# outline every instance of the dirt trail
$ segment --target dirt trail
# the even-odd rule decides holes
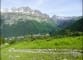
[[[13,49],[9,49],[9,52],[19,52],[32,53],[47,53],[60,54],[71,54],[78,55],[82,55],[83,50],[79,50],[73,49],[75,50],[69,49],[17,49],[11,48]]]

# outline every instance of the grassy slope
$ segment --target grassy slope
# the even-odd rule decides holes
[[[13,48],[21,49],[24,48],[22,49],[26,48],[24,49],[29,48],[62,48],[75,49],[82,49],[82,44],[83,36],[80,36],[76,37],[71,37],[57,38],[46,38],[42,40],[43,39],[37,39],[33,41],[28,40],[30,39],[24,39],[27,41],[23,41],[15,43],[10,46],[9,47],[10,49],[12,47]]]

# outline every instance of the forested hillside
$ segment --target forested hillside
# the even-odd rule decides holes
[[[58,32],[57,34],[61,34],[65,35],[69,34],[67,35],[83,35],[83,17],[74,22],[70,25],[63,29],[59,31]],[[59,33],[60,31],[62,33]]]
[[[77,21],[73,23],[73,24],[68,27],[69,30],[74,31],[83,32],[83,17],[81,18]]]
[[[1,30],[2,32],[2,36],[6,37],[15,36],[22,36],[30,34],[46,34],[53,30],[55,30],[56,24],[53,22],[54,21],[49,18],[44,18],[36,16],[24,14],[22,13],[2,13],[1,18],[2,22],[2,26]]]

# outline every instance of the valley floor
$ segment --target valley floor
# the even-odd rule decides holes
[[[16,43],[2,47],[1,50],[1,59],[4,60],[82,60],[83,54],[82,56],[83,51],[82,48],[83,48],[82,44],[83,40],[83,36],[77,36],[73,37],[68,37],[58,38],[50,37],[42,39],[36,39],[32,41],[28,40],[28,38],[22,40],[18,42],[18,40]]]

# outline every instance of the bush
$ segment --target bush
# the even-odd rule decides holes
[[[83,35],[83,32],[74,32],[73,31],[72,36],[79,36]]]
[[[15,40],[11,40],[10,39],[9,44],[13,44],[17,41]]]
[[[4,39],[0,37],[0,45],[5,43],[5,40]]]

